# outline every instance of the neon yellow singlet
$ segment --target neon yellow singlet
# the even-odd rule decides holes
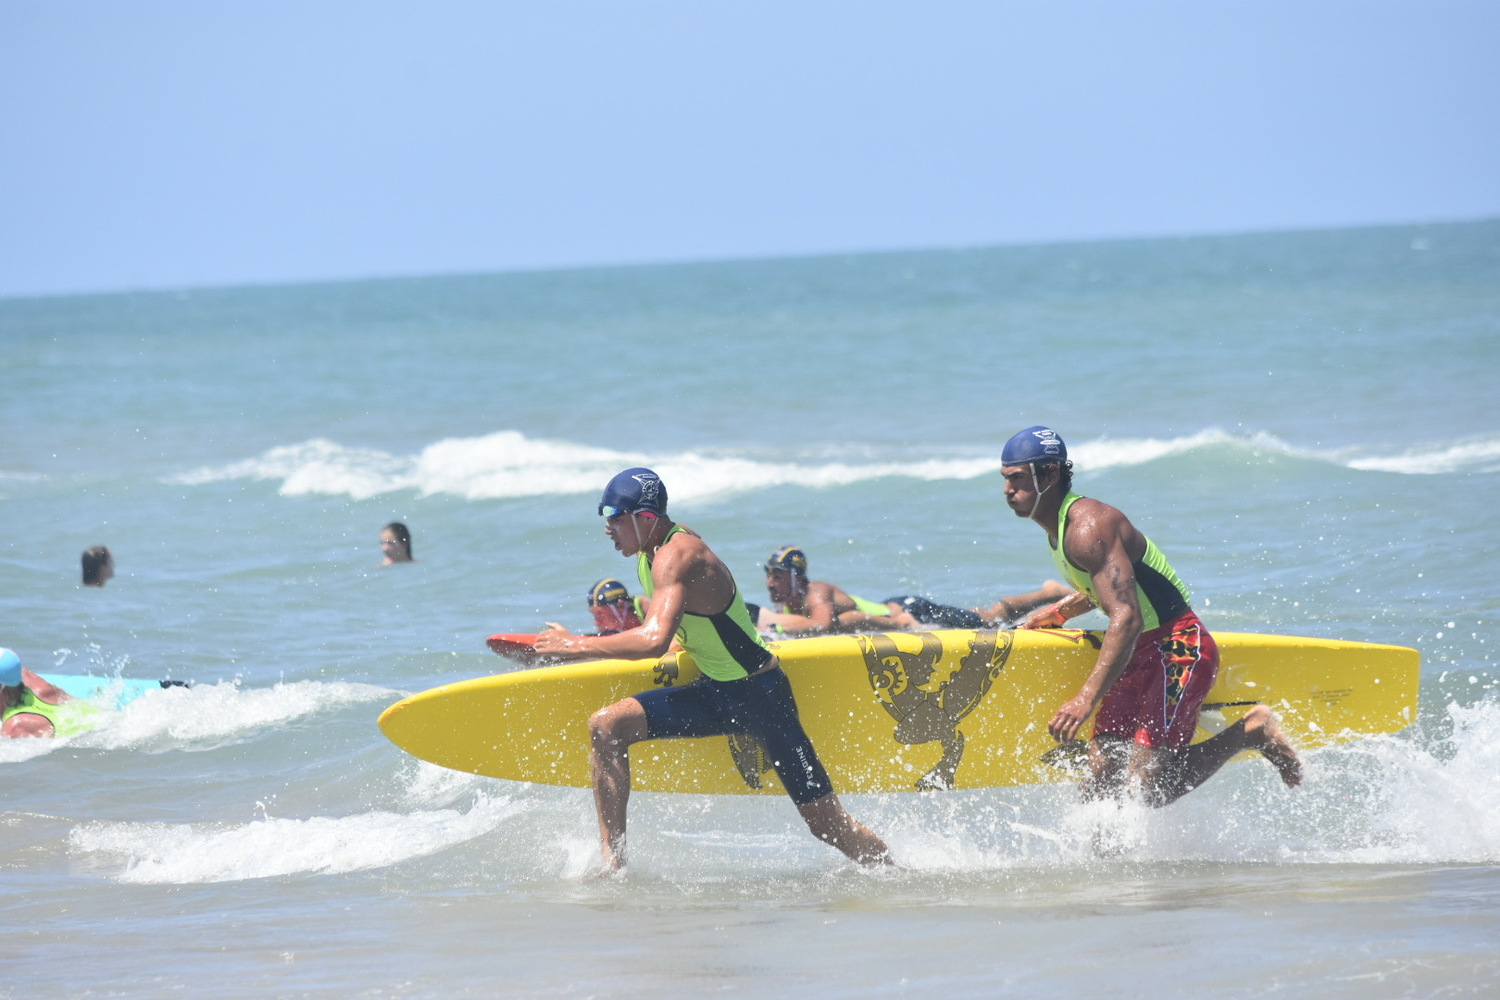
[[[849,599],[855,604],[855,609],[868,615],[879,616],[888,616],[892,613],[886,604],[873,601],[849,594]],[[778,608],[782,613],[795,614],[795,612],[790,612],[787,605],[782,605]]]
[[[871,601],[851,594],[847,596],[856,604],[856,609],[868,615],[877,616],[890,616],[891,612],[887,604]]]
[[[1176,618],[1190,606],[1190,593],[1157,547],[1147,537],[1144,557],[1133,564],[1138,602],[1143,616],[1142,631],[1148,631]],[[1066,559],[1064,539],[1068,511],[1073,503],[1083,497],[1071,491],[1064,499],[1058,513],[1057,544],[1050,551],[1056,566],[1074,588],[1087,594],[1097,607],[1101,604],[1089,575]]]
[[[71,701],[61,705],[56,705],[40,700],[29,687],[23,687],[20,703],[4,710],[2,722],[18,714],[35,714],[47,719],[53,725],[55,737],[69,737],[94,729],[99,723],[98,715],[103,711],[96,706],[84,701]]]
[[[723,612],[710,616],[684,614],[676,635],[679,642],[690,653],[702,673],[718,681],[740,680],[763,666],[772,654],[757,633],[736,585],[730,604]],[[652,598],[654,591],[650,563],[644,551],[638,554],[638,578],[647,599]],[[685,530],[681,525],[674,525],[663,545],[675,534]]]

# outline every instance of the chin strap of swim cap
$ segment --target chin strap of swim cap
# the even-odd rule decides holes
[[[642,514],[638,512],[631,512],[630,516],[637,543],[637,551],[645,551],[646,544],[641,535],[639,528],[639,520]],[[652,514],[648,512],[645,516],[651,526],[646,534],[647,539],[655,533],[655,527],[659,520],[661,515]]]
[[[1034,501],[1033,506],[1028,514],[1028,518],[1033,518],[1039,506],[1042,495],[1052,487],[1041,488],[1039,484],[1038,469],[1041,463],[1037,462],[1029,463],[1033,478],[1033,484],[1036,491],[1036,497]]]

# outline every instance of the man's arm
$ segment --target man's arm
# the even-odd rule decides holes
[[[784,612],[779,614],[777,623],[783,632],[791,634],[813,632],[825,632],[834,630],[836,622],[833,585],[820,581],[811,581],[804,599],[805,615],[796,615]]]
[[[1048,628],[1062,628],[1068,620],[1086,613],[1094,608],[1094,603],[1085,592],[1075,591],[1055,603],[1038,608],[1028,613],[1016,627],[1025,629]]]
[[[854,632],[891,631],[921,628],[922,623],[909,613],[901,610],[898,605],[887,604],[890,614],[886,615],[871,614],[857,609],[839,614],[837,619],[840,631]]]
[[[23,668],[23,682],[39,698],[43,701],[52,704],[61,704],[73,700],[62,688],[58,687],[35,673],[28,668]]]
[[[1085,596],[1054,580],[1049,580],[1035,590],[1024,594],[1005,596],[991,606],[971,608],[989,625],[1003,626],[1020,619],[1016,627],[1060,627],[1067,619],[1084,613],[1093,607]],[[1055,609],[1057,615],[1046,615],[1033,622],[1031,616],[1038,611]],[[1051,624],[1040,624],[1044,620]]]
[[[1066,539],[1068,559],[1089,573],[1101,608],[1110,619],[1095,666],[1076,696],[1059,708],[1049,724],[1049,732],[1060,741],[1072,740],[1131,660],[1143,623],[1128,542],[1133,529],[1120,511],[1098,503],[1074,524],[1069,525]]]

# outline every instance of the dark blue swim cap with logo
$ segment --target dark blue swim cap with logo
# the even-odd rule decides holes
[[[588,603],[590,607],[630,600],[627,588],[618,579],[607,578],[597,582],[591,587],[588,597]]]
[[[792,546],[786,546],[779,549],[770,556],[765,565],[765,570],[786,571],[806,575],[808,563],[804,552],[799,548]]]
[[[622,471],[612,478],[605,488],[599,506],[599,515],[610,517],[620,513],[648,513],[659,516],[665,515],[667,504],[667,491],[657,474],[650,469],[637,467]]]
[[[1054,462],[1063,463],[1067,461],[1067,448],[1061,437],[1052,429],[1040,424],[1015,433],[1006,443],[1003,449],[1001,459],[1003,465],[1015,465]]]

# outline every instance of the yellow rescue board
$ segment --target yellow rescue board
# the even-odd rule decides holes
[[[1101,633],[1072,630],[939,630],[924,632],[829,636],[772,643],[793,686],[802,722],[839,792],[882,792],[1001,786],[1063,780],[1069,775],[1039,760],[1056,745],[1045,729],[1056,708],[1075,694],[1095,661]],[[420,758],[456,770],[513,780],[570,786],[589,785],[588,716],[597,708],[650,688],[686,684],[699,675],[689,653],[675,653],[658,660],[591,661],[494,675],[434,688],[389,706],[378,723],[391,742]],[[1221,655],[1220,673],[1200,719],[1199,740],[1261,700],[1276,710],[1291,741],[1302,749],[1405,728],[1416,719],[1419,652],[1391,645],[1243,633],[1216,633]],[[631,750],[632,783],[635,789],[692,793],[781,792],[775,772],[762,773],[740,741],[718,738],[643,742]]]

